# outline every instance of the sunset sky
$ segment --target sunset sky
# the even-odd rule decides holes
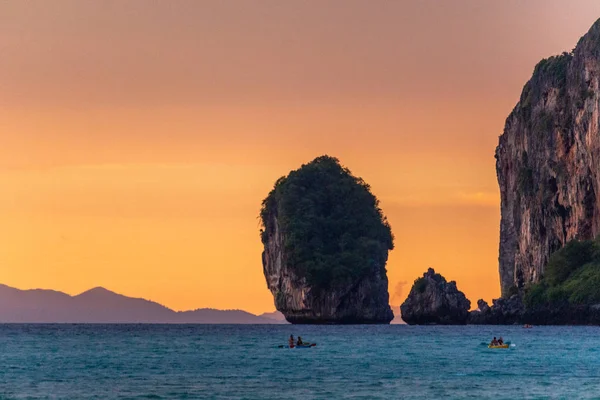
[[[297,2],[276,0],[246,1],[11,1],[0,1],[0,282],[18,288],[50,288],[74,294],[99,285],[123,294],[154,300],[178,310],[204,307],[245,309],[257,313],[275,309],[262,272],[258,214],[261,202],[279,177],[322,154],[331,154],[370,184],[392,226],[397,241],[388,264],[391,303],[398,306],[408,293],[410,283],[430,266],[456,282],[472,302],[499,296],[498,262],[499,198],[493,154],[506,118],[539,59],[570,50],[600,15],[599,0],[342,1]]]

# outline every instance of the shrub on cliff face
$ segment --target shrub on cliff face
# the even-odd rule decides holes
[[[517,286],[516,285],[512,285],[507,291],[507,296],[505,296],[509,298],[514,295],[518,295],[519,294],[519,290]]]
[[[526,289],[524,301],[527,306],[531,307],[548,304],[591,304],[600,303],[600,239],[581,241],[573,240],[569,242],[561,249],[552,254],[546,267],[544,276],[542,280]]]
[[[564,52],[560,55],[554,56],[542,60],[535,66],[532,78],[524,87],[520,99],[521,112],[528,120],[532,115],[533,111],[532,107],[544,93],[543,89],[538,83],[545,82],[560,90],[560,98],[564,101],[568,68],[569,64],[573,58],[573,54]],[[545,129],[538,129],[534,128],[537,133],[542,133],[546,131]]]
[[[541,60],[534,69],[534,74],[542,75],[550,79],[553,83],[559,87],[564,86],[566,83],[567,70],[570,62],[573,58],[573,54],[564,52],[560,55],[554,56]]]
[[[533,307],[547,303],[547,298],[546,293],[547,287],[546,283],[542,281],[531,285],[526,288],[525,293],[523,300],[524,304],[528,307]]]
[[[274,188],[263,201],[260,216],[263,227],[261,234],[263,244],[267,243],[270,235],[274,233],[275,217],[283,234],[286,261],[300,277],[306,277],[310,284],[316,289],[329,287],[332,282],[344,281],[362,276],[376,266],[384,274],[388,250],[393,249],[393,237],[390,226],[369,186],[360,178],[356,177],[335,158],[327,156],[321,156],[277,181]]]
[[[414,281],[414,285],[413,286],[415,290],[419,293],[424,293],[426,289],[427,285],[427,282],[425,278],[424,277],[420,277]]]
[[[558,285],[565,281],[574,271],[593,260],[596,256],[598,244],[593,241],[580,241],[572,240],[566,244],[563,248],[554,253],[550,258],[548,263],[545,269],[544,276],[549,285]]]
[[[600,303],[600,263],[597,259],[595,262],[587,264],[576,271],[562,286],[563,290],[569,295],[569,302],[572,304],[591,304]]]
[[[518,186],[520,191],[525,195],[529,196],[533,194],[534,188],[533,170],[530,167],[522,166],[519,172],[518,181]]]

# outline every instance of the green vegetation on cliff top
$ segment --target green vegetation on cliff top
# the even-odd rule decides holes
[[[333,157],[321,156],[278,180],[273,189],[263,201],[260,216],[262,222],[261,237],[263,244],[268,243],[269,237],[274,234],[276,220],[283,234],[286,262],[299,276],[304,277],[316,290],[329,287],[334,282],[344,282],[361,277],[376,268],[380,274],[384,274],[388,251],[393,249],[393,236],[389,225],[379,206],[379,202],[370,190],[370,186],[360,178],[354,176]]]
[[[534,74],[542,74],[546,79],[550,78],[556,85],[564,85],[567,75],[568,66],[573,58],[573,53],[563,52],[561,55],[553,56],[541,60],[534,68]]]
[[[541,60],[535,67],[532,77],[525,85],[521,94],[520,103],[521,110],[523,117],[527,120],[532,120],[534,105],[538,103],[542,97],[547,95],[547,85],[559,89],[559,98],[564,102],[566,97],[567,75],[569,65],[573,58],[573,54],[565,52],[560,55],[554,56]],[[548,134],[556,122],[554,116],[549,114],[545,115],[540,115],[533,119],[534,124],[531,128],[536,135],[540,135]]]
[[[564,247],[552,254],[546,267],[544,275],[540,282],[532,285],[525,290],[524,303],[529,307],[541,305],[558,305],[565,304],[576,305],[600,303],[600,240],[581,241],[573,240],[567,243]]]

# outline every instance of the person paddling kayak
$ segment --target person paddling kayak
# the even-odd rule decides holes
[[[291,334],[288,340],[288,345],[280,345],[277,347],[282,348],[288,348],[292,349],[299,348],[308,348],[315,347],[317,343],[304,342],[300,336],[298,336],[297,341],[294,340],[294,336],[292,335]]]

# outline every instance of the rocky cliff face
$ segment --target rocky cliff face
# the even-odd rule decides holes
[[[289,322],[299,324],[351,324],[388,323],[395,317],[389,305],[388,281],[386,275],[381,273],[382,266],[374,266],[370,273],[354,281],[337,282],[326,291],[315,291],[305,277],[299,277],[287,261],[284,245],[285,241],[283,233],[276,215],[272,215],[272,230],[269,234],[262,257],[263,268],[268,287],[274,297],[276,309],[283,313]]]
[[[430,268],[422,277],[416,280],[407,299],[401,306],[401,314],[404,321],[409,324],[443,324],[447,325],[466,324],[469,316],[470,302],[463,293],[458,290],[455,281],[448,282],[443,277]]]
[[[501,221],[499,265],[502,295],[506,297],[528,284],[539,281],[550,254],[572,239],[591,239],[600,232],[600,133],[600,19],[579,42],[573,52],[541,61],[535,68],[532,78],[524,87],[520,100],[508,118],[496,152],[496,167],[501,196]]]

